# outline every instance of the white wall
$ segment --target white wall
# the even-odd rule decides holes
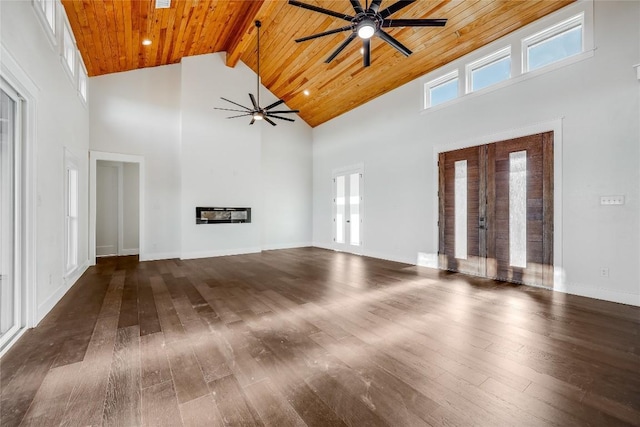
[[[312,216],[312,166],[311,129],[303,120],[296,120],[296,123],[284,122],[275,127],[262,124],[262,189],[263,201],[262,205],[264,214],[262,218],[263,223],[261,240],[263,249],[277,249],[281,248],[311,246]]]
[[[562,219],[556,239],[561,239],[565,288],[567,292],[632,304],[640,305],[640,281],[638,268],[640,232],[639,178],[640,116],[637,79],[632,66],[640,62],[639,31],[640,2],[595,2],[595,51],[592,57],[562,68],[420,114],[422,91],[421,79],[415,80],[363,106],[314,129],[313,240],[316,246],[331,247],[331,171],[342,166],[363,162],[365,170],[363,253],[416,264],[418,253],[436,254],[437,250],[437,209],[435,149],[457,146],[462,142],[562,118]],[[599,196],[625,194],[628,203],[618,207],[599,206]],[[610,278],[600,278],[599,267],[610,268]]]
[[[79,164],[80,182],[79,250],[80,274],[88,264],[88,177],[89,116],[87,108],[79,97],[75,84],[63,68],[60,55],[60,46],[51,43],[30,1],[0,1],[0,42],[38,91],[34,93],[36,116],[28,118],[35,121],[34,145],[36,152],[35,176],[36,182],[36,243],[35,264],[36,294],[35,298],[36,312],[32,319],[36,322],[42,319],[73,283],[76,276],[64,280],[64,212],[63,171],[65,146],[77,159]],[[4,62],[10,58],[0,58]]]
[[[144,259],[160,259],[180,256],[180,173],[181,169],[180,154],[180,83],[181,65],[177,64],[89,78],[90,95],[90,146],[92,150],[144,156],[145,162],[145,204],[146,208],[145,227],[146,251]]]
[[[132,71],[90,78],[91,98],[91,150],[140,155],[145,158],[146,170],[146,245],[150,253],[140,254],[144,260],[176,257],[189,258],[254,252],[269,248],[304,246],[311,243],[311,128],[299,118],[295,123],[283,122],[273,127],[264,122],[249,126],[250,119],[226,119],[232,112],[218,111],[213,107],[235,107],[219,99],[224,97],[249,106],[248,92],[255,93],[255,74],[241,62],[234,69],[224,66],[224,53],[183,58],[181,64]],[[195,206],[252,207],[252,222],[248,224],[195,224]],[[261,86],[262,105],[266,105],[277,99]]]

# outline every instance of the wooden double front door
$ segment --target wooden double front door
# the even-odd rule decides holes
[[[439,154],[439,267],[444,269],[518,283],[553,287],[553,131]]]

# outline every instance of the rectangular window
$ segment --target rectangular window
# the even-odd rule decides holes
[[[63,27],[63,53],[64,61],[71,75],[75,75],[76,51],[75,44],[68,25],[64,24]]]
[[[66,276],[72,273],[78,266],[78,229],[79,207],[79,176],[77,164],[68,151],[65,156],[65,239],[65,270]]]
[[[456,98],[458,97],[458,72],[455,71],[430,82],[425,85],[425,108],[432,107]]]
[[[528,38],[523,40],[524,64],[524,68],[525,72],[535,70],[583,52],[583,40],[584,14],[581,14],[554,26],[546,29]]]
[[[78,90],[82,98],[86,103],[87,100],[87,74],[83,66],[79,63],[78,68]]]
[[[470,64],[466,66],[468,79],[467,86],[467,92],[471,92],[479,90],[508,79],[511,77],[511,48],[507,47]]]
[[[344,227],[345,219],[345,176],[339,176],[335,178],[336,192],[335,191],[336,197],[335,196],[336,211],[335,224],[336,230],[335,241],[338,243],[345,243],[345,231]]]
[[[360,245],[360,184],[360,173],[354,173],[350,175],[350,204],[349,208],[350,216],[350,220],[349,224],[350,228],[350,245]]]
[[[455,258],[460,259],[467,259],[467,160],[461,160],[454,163],[455,178],[454,189],[454,214]]]
[[[509,153],[509,252],[510,266],[523,268],[527,267],[527,174],[527,151]]]
[[[55,0],[35,0],[36,5],[42,13],[45,19],[45,20],[54,35],[56,31],[55,18]]]

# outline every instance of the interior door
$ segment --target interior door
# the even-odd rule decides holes
[[[494,176],[488,176],[488,181],[495,184],[495,202],[488,207],[491,215],[495,217],[495,249],[488,254],[489,258],[495,261],[495,278],[512,282],[543,286],[553,286],[553,154],[553,134],[549,132],[495,143],[495,159],[488,158],[488,162],[495,163]]]
[[[461,149],[440,154],[439,162],[440,180],[440,219],[439,223],[440,231],[440,267],[446,269],[474,275],[484,275],[484,260],[481,253],[480,234],[485,231],[480,226],[481,213],[480,208],[480,177],[485,175],[481,167],[481,160],[484,156],[485,146]]]
[[[553,132],[539,134],[475,147],[441,153],[439,157],[439,266],[444,269],[518,283],[553,287]]]
[[[363,175],[361,170],[351,170],[351,171],[335,175],[333,179],[334,191],[334,243],[337,250],[345,251],[353,253],[360,253],[362,241],[362,215],[363,187],[362,185]]]

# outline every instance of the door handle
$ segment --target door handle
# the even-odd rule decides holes
[[[347,223],[350,223],[350,220],[346,220]]]

